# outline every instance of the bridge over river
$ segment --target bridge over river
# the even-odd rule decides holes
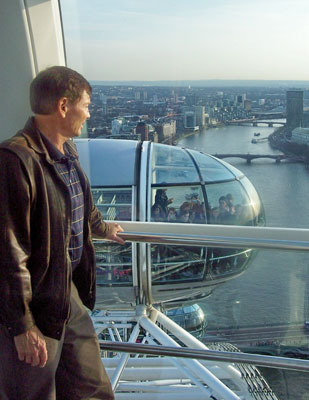
[[[248,126],[252,125],[253,126],[260,126],[265,125],[269,127],[278,126],[286,126],[286,122],[278,121],[261,120],[255,119],[251,119],[233,120],[226,122],[226,125],[231,125]]]
[[[279,163],[284,160],[291,162],[304,162],[303,158],[299,156],[288,155],[284,154],[276,154],[278,155],[270,154],[249,154],[251,153],[244,154],[240,153],[230,154],[219,154],[215,153],[217,154],[213,154],[213,156],[220,159],[229,158],[240,158],[245,159],[248,164],[250,164],[252,160],[264,158],[265,159],[271,159],[275,160],[276,163]]]

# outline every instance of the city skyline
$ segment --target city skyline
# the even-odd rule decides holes
[[[137,0],[126,1],[122,0],[108,1],[94,0],[87,2],[80,0],[66,0],[61,2],[65,36],[68,65],[83,72],[89,80],[119,81],[124,80],[152,81],[163,80],[309,80],[309,58],[305,47],[309,37],[307,18],[309,14],[309,3],[304,0],[263,0],[248,2],[241,0],[219,0],[214,3],[207,0],[180,1],[170,0],[158,0],[153,3]]]

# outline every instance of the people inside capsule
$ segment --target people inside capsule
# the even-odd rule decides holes
[[[229,211],[229,213],[233,215],[234,214],[235,214],[234,198],[232,194],[230,193],[229,193],[225,196],[226,198],[227,204]]]
[[[182,207],[184,208],[180,209],[179,222],[182,223],[190,223],[190,209],[187,207]]]
[[[218,224],[220,223],[219,219],[220,211],[219,207],[215,207],[210,209],[210,223],[213,224]]]
[[[156,222],[163,222],[165,220],[164,215],[164,211],[163,213],[161,206],[155,203],[152,207],[151,210],[151,221]]]
[[[168,208],[168,211],[167,222],[177,222],[177,215],[176,208],[172,207]]]
[[[158,189],[156,192],[155,201],[155,205],[161,209],[161,214],[163,218],[167,218],[168,210],[168,205],[172,203],[173,202],[173,198],[168,198],[166,193],[167,189]]]

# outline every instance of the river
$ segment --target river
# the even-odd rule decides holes
[[[300,252],[292,252],[267,250],[259,252],[243,275],[217,288],[210,297],[200,303],[208,319],[208,329],[260,327],[277,326],[286,326],[286,336],[281,339],[280,345],[308,347],[307,331],[293,339],[289,333],[292,324],[298,324],[302,326],[309,317],[308,298],[309,290],[308,267],[308,254]],[[243,172],[255,186],[264,204],[267,226],[276,227],[309,228],[309,187],[308,183],[309,169],[305,164],[284,162],[278,164],[272,159],[257,159],[248,164],[242,159],[231,158],[225,160]],[[267,140],[253,145],[254,132],[260,132],[259,138],[267,137],[276,128],[241,126],[227,126],[218,128],[207,129],[178,141],[178,145],[211,154],[222,153],[281,154],[281,152],[271,148]],[[309,400],[309,375],[299,373],[270,370],[265,372],[271,384],[281,400]]]

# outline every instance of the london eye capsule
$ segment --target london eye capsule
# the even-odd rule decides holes
[[[76,143],[79,153],[81,163],[90,180],[94,201],[105,220],[166,222],[170,223],[240,225],[258,226],[264,224],[264,213],[261,201],[254,187],[242,172],[223,161],[201,152],[157,143],[107,139],[77,139]],[[216,286],[243,273],[248,266],[252,253],[252,249],[237,249],[150,244],[127,243],[123,246],[105,241],[95,241],[97,265],[97,308],[122,309],[134,307],[138,301],[150,304],[164,303],[166,308],[183,305],[209,295]],[[143,299],[138,299],[139,293],[143,293]]]

